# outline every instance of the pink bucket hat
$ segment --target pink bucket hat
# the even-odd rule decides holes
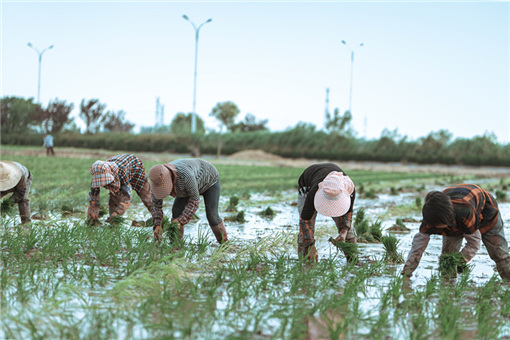
[[[159,164],[152,167],[149,172],[149,177],[151,181],[151,190],[154,195],[155,199],[162,199],[170,195],[173,187],[173,183],[171,175],[169,169],[163,165]]]
[[[118,172],[118,166],[113,162],[106,162],[98,160],[91,166],[90,171],[92,178],[92,182],[91,186],[94,188],[101,187],[109,184],[115,181],[115,176]]]
[[[343,172],[331,171],[319,185],[319,188],[316,193],[314,199],[314,204],[315,208],[320,214],[331,217],[337,217],[342,216],[347,213],[351,204],[351,200],[350,196],[354,190],[354,184],[350,178],[342,173]]]

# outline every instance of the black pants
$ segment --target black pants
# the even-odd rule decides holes
[[[216,183],[202,194],[204,201],[206,211],[206,215],[208,222],[210,226],[215,226],[219,225],[222,221],[219,215],[218,208],[219,204],[220,192],[220,179]],[[179,217],[182,213],[187,203],[188,203],[189,197],[176,197],[172,209],[172,217],[175,218]]]

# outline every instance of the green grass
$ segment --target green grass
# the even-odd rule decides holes
[[[4,216],[4,199],[0,224],[0,338],[149,339],[246,339],[300,339],[308,337],[311,323],[316,326],[322,338],[398,338],[421,339],[460,338],[464,329],[476,329],[480,338],[494,338],[502,335],[503,326],[510,322],[510,292],[496,277],[480,287],[463,274],[457,285],[435,275],[424,284],[410,289],[392,265],[369,254],[370,260],[360,257],[360,263],[346,263],[344,257],[333,252],[315,264],[297,260],[295,230],[284,233],[270,231],[270,236],[244,242],[235,238],[220,246],[209,240],[210,228],[199,226],[196,238],[185,237],[179,243],[166,228],[166,239],[154,243],[152,228],[135,228],[123,223],[113,227],[106,223],[92,228],[84,224],[90,180],[89,167],[95,159],[69,159],[38,157],[17,157],[12,159],[26,165],[34,175],[31,199],[32,212],[45,212],[50,218],[20,227],[13,216]],[[302,169],[240,166],[218,164],[222,182],[222,197],[245,197],[257,192],[273,192],[274,202],[281,203],[280,190],[294,190]],[[350,171],[353,181],[378,186],[380,180],[393,181],[396,188],[403,177],[429,181],[436,176],[420,174],[399,174]],[[358,209],[355,224],[365,220],[364,212]],[[102,203],[108,202],[106,192],[102,192]],[[271,203],[265,203],[258,210],[267,210]],[[146,169],[157,163],[145,162]],[[359,254],[364,256],[362,244]],[[170,227],[167,217],[164,225]]]

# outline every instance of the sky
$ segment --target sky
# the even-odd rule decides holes
[[[187,15],[197,26],[209,19],[199,30],[197,68],[196,111],[209,129],[219,130],[220,123],[208,114],[217,103],[232,101],[240,108],[239,122],[250,112],[258,120],[267,119],[270,131],[283,131],[301,122],[324,128],[326,107],[331,113],[337,107],[342,113],[350,108],[353,116],[351,125],[359,138],[376,139],[385,129],[414,140],[442,129],[450,130],[454,137],[470,138],[492,132],[501,143],[510,143],[510,2],[373,1],[369,2],[213,1],[192,2],[158,1],[148,2],[126,1],[95,2],[89,1],[1,1],[1,96],[37,97],[38,73],[38,53],[26,44],[31,43],[41,51],[52,44],[54,48],[43,52],[41,61],[40,102],[44,106],[56,98],[75,104],[72,115],[80,126],[85,126],[78,116],[80,101],[96,98],[107,105],[107,110],[126,112],[126,119],[136,125],[135,129],[156,124],[156,97],[164,106],[164,124],[169,124],[177,112],[192,112],[195,56],[195,30],[182,16]]]

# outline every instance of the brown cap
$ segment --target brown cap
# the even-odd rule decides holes
[[[151,181],[151,190],[153,194],[156,199],[162,199],[168,196],[172,192],[173,184],[171,174],[169,169],[163,165],[159,164],[152,167],[149,172],[149,177]]]

